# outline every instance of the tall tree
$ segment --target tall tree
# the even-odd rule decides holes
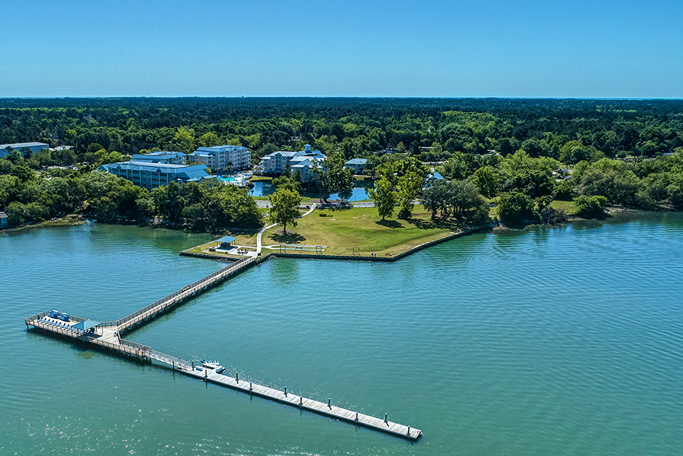
[[[329,159],[325,161],[319,166],[313,166],[310,171],[314,174],[318,190],[321,200],[326,201],[331,193],[338,193],[341,199],[348,199],[352,195],[353,185],[353,175],[350,169],[344,168],[345,159],[343,155],[339,153],[335,153]]]
[[[412,215],[412,211],[414,207],[413,202],[417,197],[424,181],[424,177],[417,173],[411,171],[400,177],[398,184],[400,203],[400,208],[398,216],[400,218],[407,219]]]
[[[189,153],[193,151],[195,146],[195,130],[191,128],[185,127],[184,126],[178,128],[176,133],[174,139],[180,143],[184,152]]]
[[[477,169],[472,177],[472,182],[478,187],[481,194],[486,197],[491,198],[496,196],[498,192],[498,176],[492,167],[488,166]]]
[[[211,131],[210,131],[199,137],[197,141],[201,147],[209,147],[219,145],[220,140],[217,134]],[[178,139],[177,136],[176,134],[176,139]]]
[[[347,168],[344,168],[345,159],[340,154],[334,154],[326,164],[329,171],[332,191],[338,193],[341,199],[346,200],[351,197],[353,188],[353,175],[351,170]]]
[[[289,188],[285,188],[283,189],[279,189],[273,194],[269,196],[269,198],[271,205],[269,218],[272,222],[282,224],[284,233],[286,236],[286,226],[289,224],[294,227],[297,225],[297,220],[300,216],[298,208],[301,198],[299,193]]]
[[[390,181],[384,177],[375,182],[374,188],[369,191],[369,196],[374,202],[383,221],[387,217],[391,217],[395,208],[396,202],[396,194]]]
[[[314,166],[311,167],[311,173],[314,177],[314,179],[320,200],[326,203],[331,193],[332,184],[329,172],[323,167],[318,164],[317,160],[314,160]]]

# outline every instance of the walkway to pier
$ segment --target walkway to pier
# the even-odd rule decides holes
[[[97,327],[102,328],[111,328],[120,334],[126,331],[136,324],[145,320],[178,304],[182,301],[193,296],[211,286],[223,280],[241,270],[250,266],[256,260],[250,257],[238,261],[215,272],[191,284],[185,286],[179,290],[117,321],[102,323]]]
[[[246,258],[229,265],[197,281],[185,286],[179,290],[119,320],[108,322],[100,323],[86,331],[77,329],[75,325],[86,319],[70,315],[69,323],[49,317],[50,311],[46,311],[25,319],[26,326],[30,326],[117,351],[129,355],[147,359],[150,347],[120,338],[121,334],[128,330],[136,324],[153,317],[177,305],[183,301],[194,296],[198,293],[246,268],[250,267],[259,260],[252,258]]]
[[[144,360],[161,363],[183,374],[216,384],[330,417],[412,440],[416,440],[422,436],[421,430],[389,421],[387,417],[382,419],[334,406],[329,400],[325,403],[295,395],[285,390],[281,391],[253,383],[219,374],[209,369],[199,368],[192,363],[154,350],[150,347],[120,338],[121,334],[140,322],[149,319],[242,270],[264,260],[263,256],[261,259],[250,258],[241,260],[223,268],[117,321],[101,323],[87,329],[81,329],[79,323],[88,321],[81,317],[69,316],[69,322],[49,316],[53,311],[46,311],[25,319],[27,327],[31,326],[83,342],[103,347]]]

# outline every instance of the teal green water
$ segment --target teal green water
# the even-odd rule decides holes
[[[413,443],[197,381],[154,366],[75,346],[25,329],[23,317],[52,308],[99,320],[116,319],[220,267],[216,262],[179,257],[178,251],[206,240],[205,236],[128,227],[91,225],[0,235],[1,293],[0,344],[4,358],[0,366],[0,454],[226,454],[575,455],[679,455],[683,444],[683,218],[680,214],[657,214],[636,220],[494,234],[476,234],[433,247],[392,264],[277,259],[251,269],[146,326],[128,334],[128,338],[183,358],[219,358],[230,374],[239,371],[240,377],[333,403],[423,429],[425,438]]]

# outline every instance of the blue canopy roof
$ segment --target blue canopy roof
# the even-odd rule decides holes
[[[73,325],[73,327],[78,329],[85,330],[89,329],[99,324],[99,322],[92,320],[85,320]]]
[[[225,243],[229,243],[235,241],[236,239],[236,238],[228,236],[225,236],[217,240],[217,242]]]

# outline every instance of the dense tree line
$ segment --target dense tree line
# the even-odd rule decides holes
[[[10,160],[0,160],[0,208],[6,212],[10,225],[16,226],[26,223],[43,221],[68,214],[77,213],[105,222],[130,221],[145,221],[155,216],[177,226],[183,226],[193,229],[209,229],[214,230],[225,227],[259,227],[262,221],[254,200],[248,194],[246,190],[230,185],[225,185],[216,180],[180,185],[174,182],[154,189],[151,193],[123,178],[97,171],[80,171],[57,169],[37,173],[26,164],[26,160],[13,154]]]
[[[453,186],[439,189],[438,197],[452,200],[434,205],[439,216],[461,216],[478,211],[479,201],[467,210],[457,208],[454,194],[471,195],[467,182],[477,187],[478,193],[499,205],[498,216],[505,221],[560,221],[563,216],[549,205],[552,200],[574,200],[584,214],[597,214],[605,204],[683,210],[683,174],[681,165],[683,145],[683,100],[661,100],[359,99],[340,98],[222,99],[189,98],[173,99],[128,98],[124,99],[5,99],[0,101],[0,143],[36,141],[72,146],[74,150],[37,152],[22,159],[15,152],[0,164],[4,184],[0,207],[12,213],[12,220],[39,220],[60,212],[85,211],[104,219],[160,215],[172,222],[211,228],[226,224],[254,225],[261,222],[250,205],[243,215],[232,205],[220,200],[223,194],[207,185],[199,192],[192,187],[163,190],[169,195],[148,195],[124,182],[103,184],[86,173],[101,164],[125,159],[130,155],[155,149],[191,152],[196,147],[227,143],[244,145],[254,151],[254,161],[275,150],[301,150],[306,142],[328,155],[328,169],[319,173],[316,185],[323,200],[334,191],[348,193],[351,180],[342,163],[352,157],[367,157],[366,173],[376,177],[375,190],[383,217],[392,215],[397,204],[400,217],[409,217],[423,176],[429,169],[415,163],[431,163]],[[66,177],[52,170],[34,178],[32,170],[48,166],[81,164],[78,172]],[[55,192],[44,181],[67,179],[68,185]],[[237,201],[238,194],[225,197]]]
[[[575,201],[581,216],[596,216],[603,212],[607,204],[649,209],[683,210],[683,151],[679,148],[675,154],[653,158],[642,158],[629,161],[610,159],[604,156],[596,160],[583,160],[571,166],[549,157],[532,157],[523,150],[505,156],[497,155],[477,157],[466,162],[462,156],[452,157],[438,168],[444,175],[456,181],[466,181],[474,183],[482,194],[489,198],[496,198],[499,219],[507,223],[532,222],[560,222],[567,218],[549,206],[553,200]]]
[[[444,160],[459,152],[472,156],[481,155],[492,149],[506,155],[522,149],[532,157],[547,156],[570,164],[607,157],[643,156],[652,157],[683,147],[683,100],[518,100],[496,99],[321,99],[301,98],[263,99],[145,99],[128,98],[124,99],[5,99],[0,101],[0,143],[43,141],[53,145],[73,145],[78,162],[88,161],[85,156],[91,149],[130,155],[147,149],[192,151],[195,147],[223,143],[244,145],[262,155],[278,149],[299,150],[308,142],[328,154],[339,151],[346,157],[365,156],[376,162],[382,156],[376,152],[391,149],[419,157],[424,161]]]

